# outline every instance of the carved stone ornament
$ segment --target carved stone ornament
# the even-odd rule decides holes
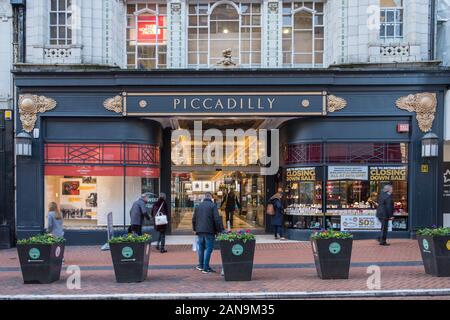
[[[329,95],[327,98],[327,108],[328,112],[332,113],[343,109],[347,106],[347,101],[344,99],[333,95]]]
[[[106,99],[103,104],[105,109],[118,113],[122,113],[123,111],[123,100],[122,96],[119,95],[114,97]]]
[[[269,11],[273,13],[278,13],[278,6],[279,8],[278,2],[269,2],[268,5]]]
[[[181,3],[177,2],[173,3],[171,3],[171,8],[172,12],[177,13],[177,14],[181,12]]]
[[[437,104],[437,100],[436,93],[418,93],[399,98],[396,102],[397,107],[403,110],[411,112],[416,112],[416,117],[421,131],[426,132],[430,131],[432,127],[435,116]]]
[[[232,49],[230,48],[228,48],[222,51],[222,53],[223,59],[217,62],[217,65],[221,65],[225,67],[234,66],[236,66],[236,64],[232,59]]]
[[[55,108],[57,104],[55,100],[44,96],[33,95],[29,94],[19,95],[19,110],[20,118],[22,125],[24,131],[28,132],[32,132],[35,126],[37,119],[37,113],[44,113],[51,110]]]

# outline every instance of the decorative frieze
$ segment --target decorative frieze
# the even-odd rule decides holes
[[[57,104],[55,100],[44,96],[33,95],[29,94],[25,94],[19,96],[19,110],[20,118],[22,125],[24,131],[29,132],[33,131],[37,120],[37,113],[44,113],[51,110],[55,108]]]
[[[331,113],[344,109],[347,105],[347,101],[344,99],[333,95],[329,95],[327,98],[327,111]]]
[[[119,95],[116,96],[111,98],[106,99],[103,104],[104,108],[110,111],[112,111],[116,113],[122,113],[123,111],[123,97]]]
[[[436,93],[421,93],[413,94],[403,97],[399,98],[396,102],[396,106],[401,109],[410,112],[416,112],[416,118],[418,122],[420,130],[424,132],[427,132],[431,130],[435,116],[437,104],[437,100]]]

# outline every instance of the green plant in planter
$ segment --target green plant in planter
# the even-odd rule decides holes
[[[255,240],[255,236],[251,231],[251,230],[246,229],[248,230],[232,231],[228,231],[220,234],[217,238],[217,240],[222,241],[227,241],[232,242],[237,240],[241,240],[245,243],[251,240]]]
[[[316,232],[312,234],[311,238],[314,240],[323,239],[348,239],[353,238],[352,234],[347,232],[343,232],[331,230],[325,230],[317,232]]]
[[[147,234],[145,234],[141,236],[137,236],[132,234],[127,234],[129,235],[126,235],[118,237],[114,237],[109,240],[109,244],[120,243],[141,243],[150,242],[152,238],[151,235]]]
[[[44,245],[61,244],[65,243],[65,239],[61,237],[54,237],[53,235],[49,234],[42,234],[40,235],[34,236],[26,239],[22,239],[17,241],[18,246],[19,245],[34,245],[39,244]]]
[[[450,236],[450,228],[441,227],[439,228],[428,228],[418,229],[417,231],[417,235],[424,236]]]

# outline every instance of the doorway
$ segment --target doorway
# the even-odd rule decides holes
[[[252,139],[247,137],[243,140],[232,142],[225,140],[223,146],[223,162],[211,164],[203,160],[200,165],[194,161],[194,151],[189,157],[188,164],[181,165],[176,163],[173,158],[176,154],[173,140],[172,144],[171,183],[171,229],[174,234],[192,233],[192,219],[195,207],[202,202],[206,192],[211,193],[218,208],[225,228],[229,227],[233,230],[249,229],[258,232],[264,232],[265,226],[266,177],[261,174],[261,168],[259,163],[250,161]],[[259,129],[265,120],[259,119],[219,119],[202,119],[203,132],[213,128],[225,134],[228,129]],[[194,121],[190,119],[177,119],[177,127],[185,130],[194,136]],[[187,139],[181,139],[185,149],[193,151],[196,147],[193,140]],[[229,164],[230,158],[237,159],[238,155],[243,155],[244,162]],[[234,143],[236,144],[233,152],[227,152],[227,147]],[[204,152],[207,145],[205,141],[201,142]],[[233,198],[237,200],[231,202]]]
[[[210,192],[213,196],[215,202],[218,207],[223,223],[225,227],[229,226],[234,230],[246,229],[255,230],[263,230],[265,226],[264,208],[265,204],[265,181],[264,177],[259,175],[259,172],[243,171],[225,171],[221,169],[213,170],[207,168],[203,170],[183,171],[172,171],[172,230],[176,233],[192,232],[192,218],[195,207],[203,200],[206,192]],[[227,198],[232,198],[231,194],[234,194],[237,201],[233,202],[233,207],[230,207],[231,201],[227,202]],[[231,210],[234,211],[232,215],[227,216],[226,212]]]

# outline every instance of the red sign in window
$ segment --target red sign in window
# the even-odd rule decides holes
[[[144,16],[142,17],[138,17],[137,30],[137,36],[139,44],[154,44],[158,43],[161,44],[165,42],[165,17],[159,16],[158,18],[155,16]]]

